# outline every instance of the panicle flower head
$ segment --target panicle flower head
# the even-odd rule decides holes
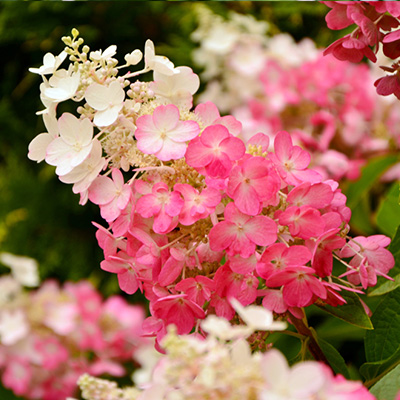
[[[169,325],[175,325],[178,333],[204,335],[199,322],[211,313],[230,320],[237,314],[244,320],[240,306],[232,306],[231,297],[244,306],[259,304],[275,312],[278,319],[302,316],[302,308],[315,303],[343,304],[340,290],[358,291],[374,284],[377,276],[386,276],[395,263],[385,248],[391,240],[385,237],[348,239],[350,212],[339,186],[320,169],[312,169],[312,157],[307,149],[298,145],[306,143],[324,153],[335,133],[336,125],[332,115],[313,109],[310,126],[322,126],[321,144],[303,132],[291,135],[275,119],[276,134],[257,132],[250,134],[234,116],[221,116],[216,105],[211,102],[200,104],[191,112],[192,96],[198,87],[198,78],[188,67],[176,67],[166,58],[156,55],[153,43],[145,42],[145,69],[120,75],[113,47],[87,56],[89,49],[75,37],[65,39],[71,63],[69,78],[79,76],[79,82],[71,100],[86,102],[77,108],[78,118],[70,114],[61,114],[56,130],[53,124],[48,124],[49,135],[32,143],[31,158],[39,161],[44,152],[46,161],[57,167],[56,172],[63,182],[74,184],[73,190],[81,196],[81,204],[88,200],[98,205],[108,227],[99,227],[96,236],[106,259],[100,264],[103,270],[116,274],[121,290],[131,295],[140,289],[150,302],[151,315],[144,323],[144,334],[157,337],[156,345],[160,350]],[[284,100],[280,106],[299,104],[302,96],[322,107],[331,104],[332,90],[343,82],[342,69],[335,71],[336,65],[317,56],[313,61],[293,67],[275,68],[285,82]],[[367,98],[346,91],[345,106],[336,112],[341,116],[355,109],[349,105],[360,105],[362,112],[369,113],[374,106]],[[81,347],[103,348],[104,344],[96,329],[89,324],[76,339]],[[74,326],[59,317],[57,309],[49,308],[45,324],[61,333],[71,333]],[[333,258],[352,257],[348,265],[348,281],[334,284]],[[259,82],[266,95],[276,93],[268,76],[270,69],[260,71]],[[150,83],[129,80],[149,70],[154,70],[154,80]],[[365,69],[347,73],[346,82],[364,78]],[[81,311],[64,304],[64,310],[72,316]],[[320,72],[320,81],[311,81],[310,70]],[[253,102],[253,115],[267,115]],[[252,40],[259,36],[252,30]],[[99,369],[111,366],[103,363]]]

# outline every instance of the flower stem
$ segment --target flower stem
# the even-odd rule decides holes
[[[317,340],[315,331],[311,328],[308,325],[306,317],[302,319],[298,319],[291,315],[290,320],[300,335],[304,336],[308,338],[308,342],[307,343],[309,351],[316,361],[320,361],[324,363],[332,369],[325,355],[319,345]]]

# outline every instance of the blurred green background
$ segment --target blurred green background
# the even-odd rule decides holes
[[[40,76],[28,72],[28,67],[39,67],[46,52],[59,53],[64,47],[60,39],[75,26],[92,50],[103,49],[117,43],[120,62],[125,54],[137,48],[142,49],[147,38],[154,40],[158,54],[166,55],[177,65],[188,65],[198,72],[190,57],[191,52],[195,45],[189,37],[197,25],[194,9],[197,2],[138,1],[134,2],[38,2],[0,2],[0,89],[1,93],[0,112],[0,250],[33,257],[39,261],[41,280],[51,277],[62,281],[89,278],[106,296],[120,292],[116,277],[100,270],[99,264],[102,259],[102,252],[95,239],[95,229],[90,221],[102,222],[97,206],[89,204],[83,207],[78,204],[79,198],[72,193],[71,186],[59,182],[53,168],[44,163],[36,164],[26,157],[28,144],[36,135],[44,131],[43,120],[34,113],[43,108],[39,98]],[[229,10],[254,15],[257,19],[266,20],[272,25],[271,33],[288,32],[297,40],[310,36],[323,48],[341,34],[327,29],[324,18],[328,8],[320,3],[308,2],[225,2],[201,2],[225,17]],[[323,319],[317,311],[315,317],[328,340],[354,354],[354,361],[359,355],[352,344],[358,342],[360,350],[363,331],[346,324]],[[17,399],[10,392],[0,389],[0,400]],[[140,294],[130,297],[130,301],[144,301]],[[279,347],[293,347],[293,343],[283,341]],[[59,108],[68,109],[63,103]]]

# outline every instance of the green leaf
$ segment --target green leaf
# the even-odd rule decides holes
[[[378,380],[389,372],[398,365],[400,364],[400,345],[393,355],[386,359],[382,361],[364,363],[360,368],[361,374],[365,377],[367,381]]]
[[[346,193],[347,199],[347,206],[351,208],[352,210],[356,207],[363,197],[365,197],[378,179],[391,165],[398,161],[398,157],[394,155],[390,156],[381,156],[370,160],[367,166],[363,168],[361,178],[355,183],[350,185]]]
[[[377,284],[373,290],[369,292],[369,296],[375,296],[385,294],[390,292],[394,290],[400,286],[400,225],[397,229],[393,239],[388,249],[393,254],[395,261],[395,266],[390,270],[388,275],[394,279],[394,281],[390,281],[383,277],[379,278]]]
[[[371,235],[375,233],[375,229],[372,224],[370,218],[366,217],[372,214],[371,208],[368,196],[366,196],[361,198],[359,202],[352,208],[351,221],[351,225],[357,229],[361,234],[366,235]]]
[[[399,390],[400,386],[400,365],[391,371],[376,383],[369,391],[378,399],[383,400],[394,400],[396,395]]]
[[[340,319],[356,326],[369,330],[374,329],[373,325],[370,319],[366,313],[363,305],[358,295],[355,293],[343,290],[340,294],[346,301],[346,304],[340,306],[334,307],[330,305],[326,304],[322,305],[316,305],[323,310]]]
[[[400,224],[400,215],[399,192],[399,183],[397,182],[393,184],[378,208],[376,221],[378,226],[381,231],[388,235],[392,237],[395,233],[397,228]]]
[[[371,319],[374,327],[374,331],[366,331],[365,346],[366,358],[368,362],[381,362],[393,356],[400,346],[400,287],[386,295],[384,299],[379,305],[375,311]]]
[[[332,345],[321,338],[318,337],[316,338],[321,349],[335,373],[343,375],[346,379],[350,379],[350,375],[348,369],[344,360],[340,353]]]

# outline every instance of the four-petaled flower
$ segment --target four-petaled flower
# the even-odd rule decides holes
[[[185,154],[187,146],[187,142],[198,136],[200,130],[198,124],[194,121],[180,121],[180,116],[179,109],[175,106],[170,104],[166,106],[158,106],[154,111],[152,115],[146,115],[139,117],[136,122],[137,128],[135,135],[137,142],[137,147],[144,153],[149,154],[153,154],[162,161],[168,161],[182,158]]]

